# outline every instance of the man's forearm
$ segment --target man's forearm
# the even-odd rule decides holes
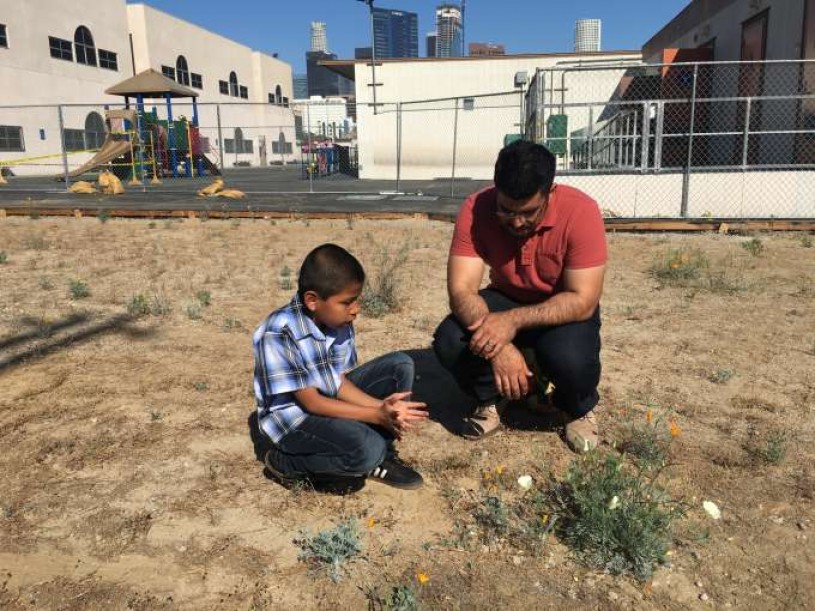
[[[590,319],[596,308],[596,303],[589,304],[576,292],[566,291],[555,295],[542,303],[516,308],[509,312],[519,329],[524,329],[545,326],[556,326]]]
[[[468,327],[480,319],[489,314],[489,309],[484,299],[477,293],[460,292],[451,295],[450,300],[450,304],[453,315],[466,327]]]

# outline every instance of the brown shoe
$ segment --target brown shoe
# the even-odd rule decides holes
[[[565,426],[565,440],[570,449],[579,454],[585,454],[597,448],[599,441],[599,429],[596,417],[593,411],[580,418],[568,422]]]
[[[501,424],[498,405],[494,404],[479,406],[472,415],[464,419],[464,426],[461,434],[465,439],[472,440],[478,440],[492,435],[498,432],[501,428]]]

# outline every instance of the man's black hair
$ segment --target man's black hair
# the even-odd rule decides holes
[[[319,246],[314,249],[306,256],[299,271],[298,286],[298,295],[302,301],[307,291],[313,291],[322,299],[327,299],[340,293],[353,284],[364,284],[365,274],[363,267],[357,259],[345,249],[334,244],[327,243]]]
[[[506,196],[514,200],[525,200],[542,191],[544,195],[548,194],[554,181],[556,163],[554,155],[544,146],[525,140],[518,140],[506,146],[500,151],[495,165],[494,182],[497,189]]]

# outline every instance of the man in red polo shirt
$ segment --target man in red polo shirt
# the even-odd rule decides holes
[[[448,293],[452,312],[435,331],[434,348],[442,364],[453,373],[461,387],[478,400],[476,411],[465,421],[463,436],[473,440],[500,430],[499,409],[507,399],[518,399],[530,392],[532,375],[520,349],[533,348],[538,365],[555,386],[550,400],[564,416],[566,441],[573,450],[583,453],[597,446],[599,436],[593,409],[599,401],[597,389],[600,376],[600,303],[607,257],[604,224],[597,203],[581,191],[564,185],[554,185],[555,158],[544,146],[518,140],[502,149],[495,164],[494,185],[468,197],[458,214],[448,260]],[[480,291],[485,268],[490,268],[490,285]]]

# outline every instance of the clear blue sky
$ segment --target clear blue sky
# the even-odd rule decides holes
[[[602,50],[636,50],[686,6],[690,0],[467,0],[465,41],[504,43],[508,53],[568,52],[572,50],[574,21],[581,18],[598,18],[602,20]],[[291,64],[296,73],[305,72],[304,54],[310,46],[310,21],[325,21],[329,50],[342,58],[352,58],[356,47],[371,44],[367,5],[357,0],[167,0],[147,0],[147,4],[261,51],[278,54],[281,59]],[[415,12],[419,17],[420,55],[424,55],[424,35],[434,29],[434,9],[440,0],[375,0],[375,6]]]

